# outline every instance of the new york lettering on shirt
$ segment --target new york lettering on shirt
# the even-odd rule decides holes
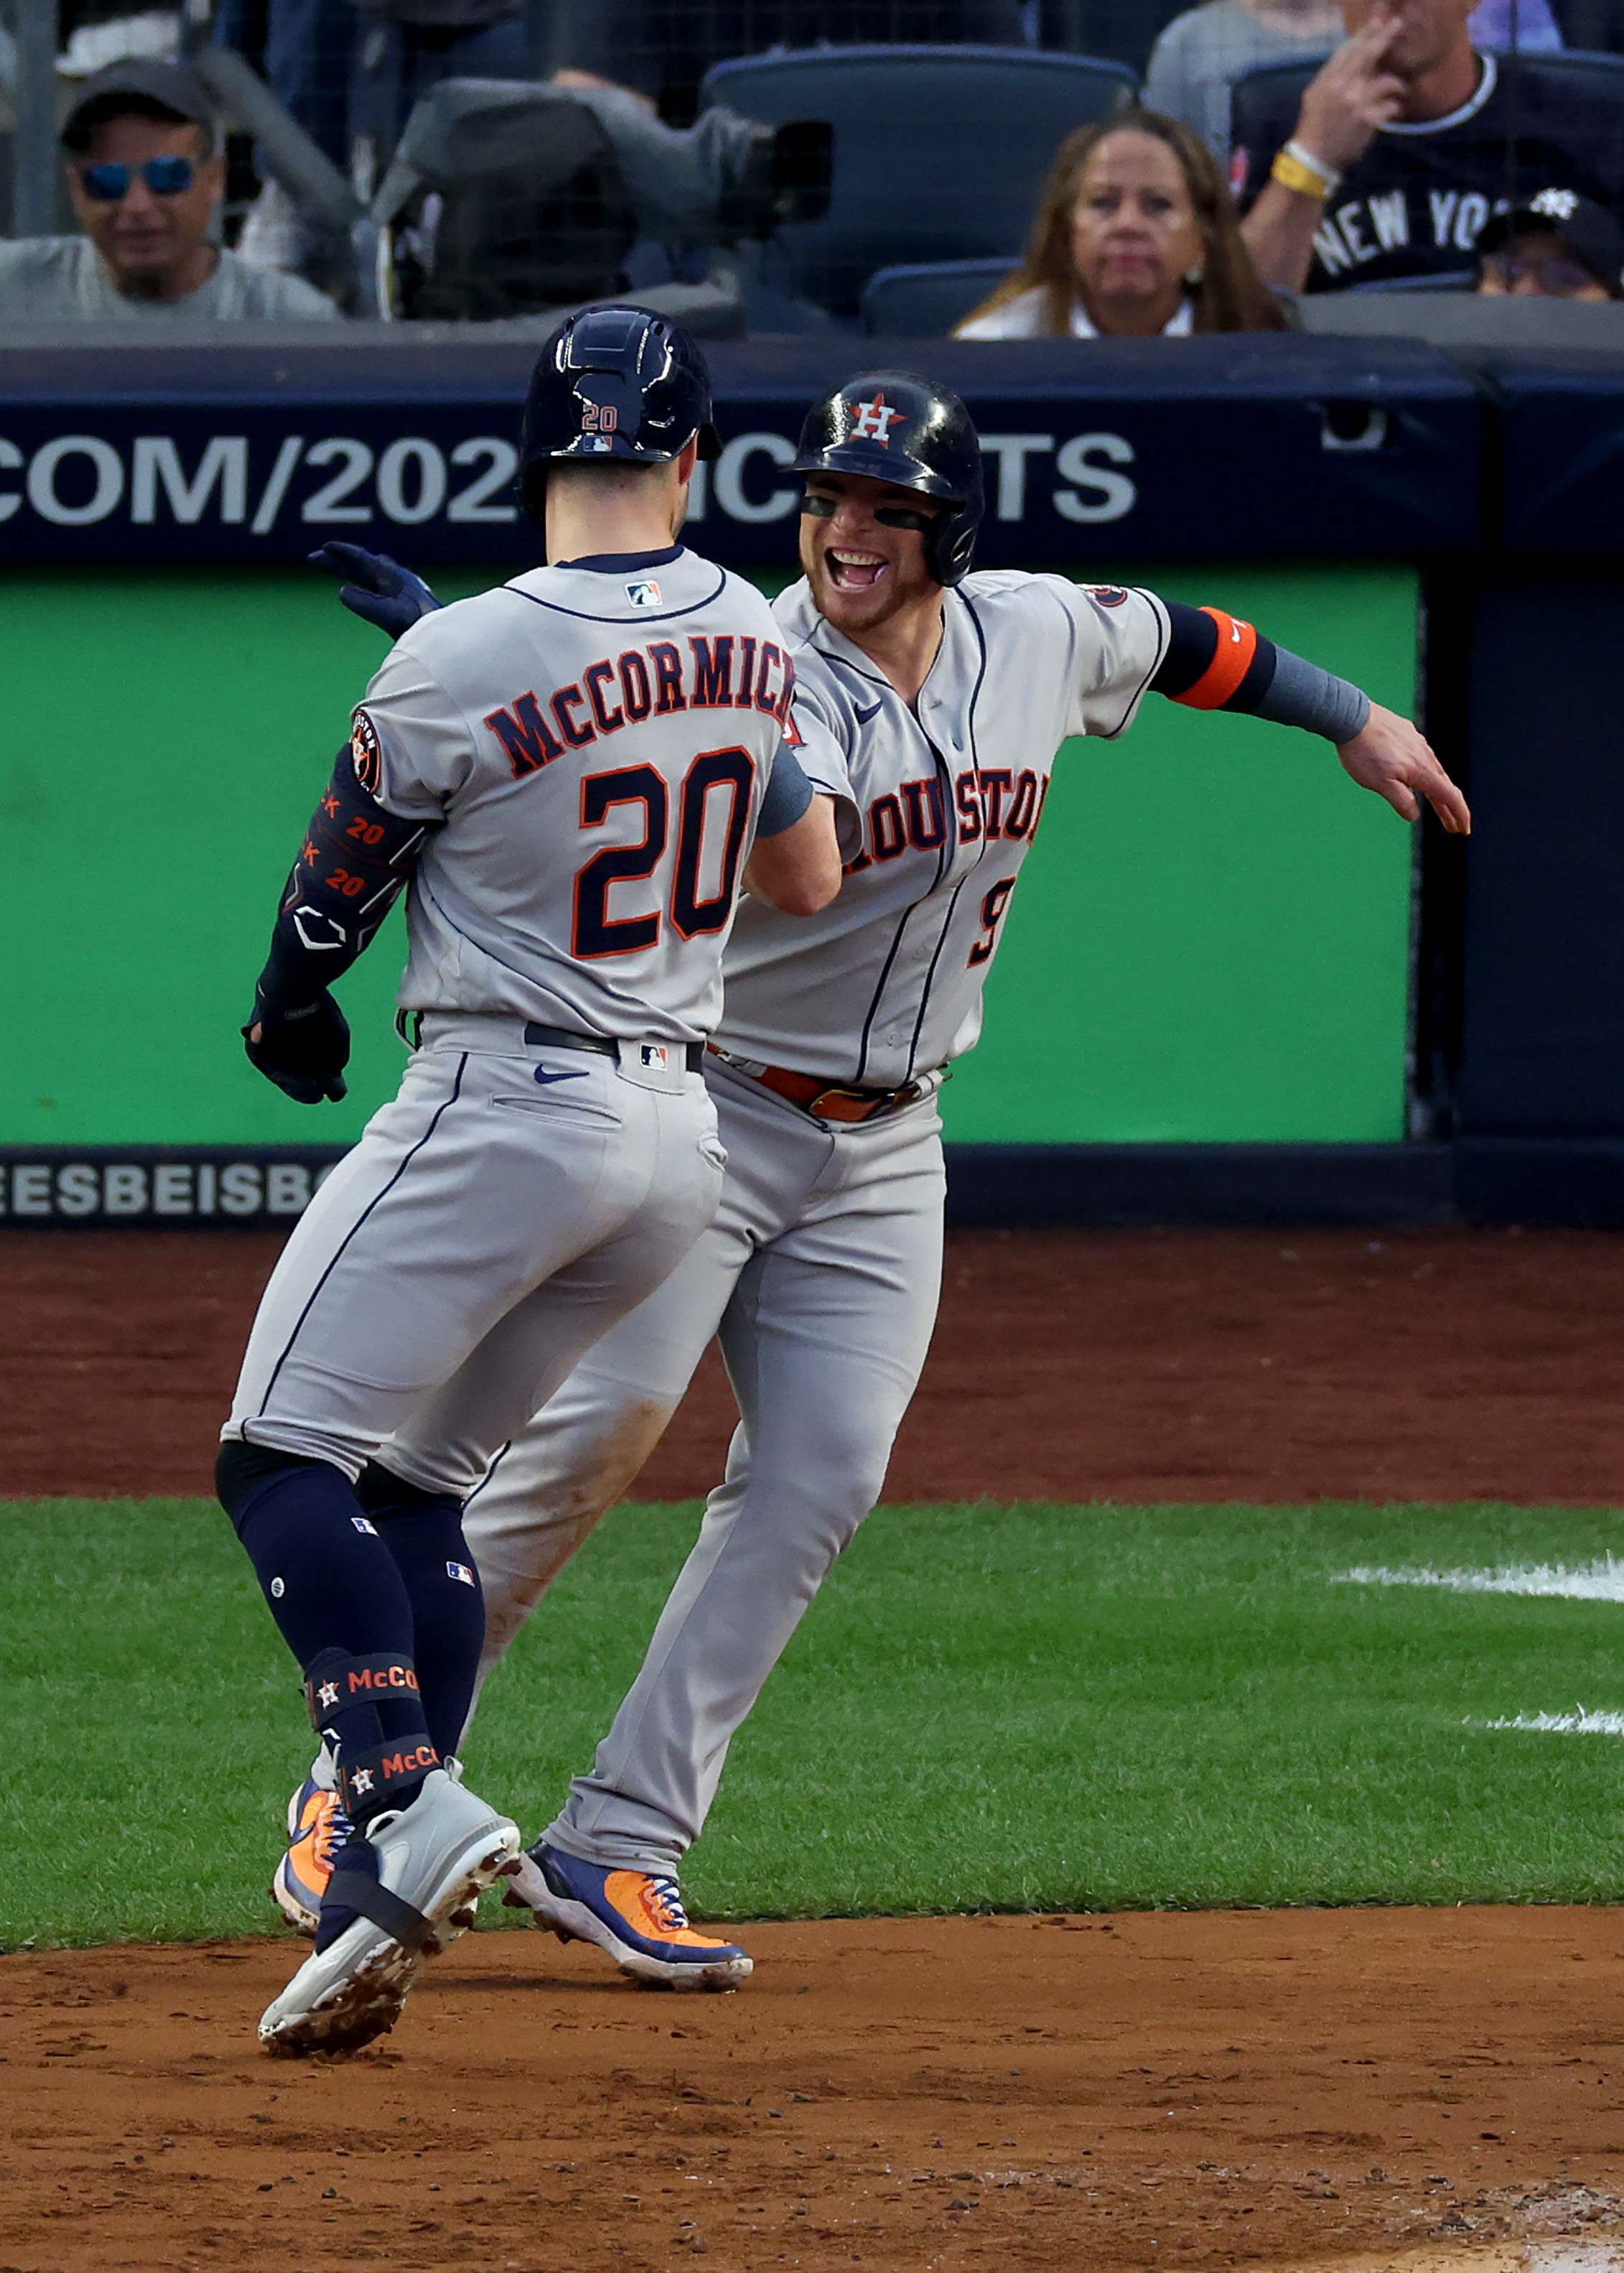
[[[1562,58],[1522,57],[1514,71],[1485,55],[1477,92],[1463,109],[1439,121],[1381,129],[1365,154],[1347,169],[1317,231],[1307,289],[1320,291],[1418,274],[1461,272],[1475,266],[1477,236],[1492,215],[1545,187],[1568,188],[1616,210],[1624,198],[1624,85],[1575,83]],[[1300,97],[1313,74],[1312,66],[1294,65],[1258,71],[1236,86],[1232,182],[1244,212],[1261,192],[1276,153],[1295,132]]]

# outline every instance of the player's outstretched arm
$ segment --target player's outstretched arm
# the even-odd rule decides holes
[[[347,579],[338,594],[343,605],[395,640],[425,614],[438,611],[442,604],[426,582],[392,559],[341,541],[330,541],[308,556],[309,563]]]
[[[1419,799],[1427,800],[1449,834],[1471,834],[1471,817],[1467,801],[1414,724],[1401,716],[1372,702],[1367,724],[1358,736],[1338,746],[1339,760],[1354,781],[1385,799],[1404,819],[1414,821],[1420,814]]]
[[[1163,602],[1171,626],[1168,643],[1150,688],[1189,708],[1239,711],[1323,736],[1334,744],[1347,771],[1358,783],[1381,795],[1407,821],[1418,818],[1421,798],[1429,802],[1449,833],[1470,834],[1471,818],[1467,802],[1417,728],[1401,716],[1373,703],[1361,690],[1265,638],[1250,625],[1219,610]]]

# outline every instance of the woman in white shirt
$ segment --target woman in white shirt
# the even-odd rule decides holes
[[[961,339],[1179,335],[1287,327],[1283,308],[1254,268],[1229,193],[1206,144],[1191,129],[1158,113],[1135,109],[1076,130],[1062,145],[1047,179],[1025,260],[954,333]]]

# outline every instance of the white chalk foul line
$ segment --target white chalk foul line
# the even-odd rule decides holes
[[[1540,1733],[1583,1734],[1624,1737],[1624,1713],[1605,1711],[1593,1712],[1580,1709],[1569,1714],[1539,1714],[1484,1721],[1467,1720],[1463,1725],[1498,1730],[1516,1730]]]
[[[1611,1557],[1577,1567],[1542,1564],[1457,1570],[1396,1569],[1385,1566],[1361,1566],[1334,1575],[1333,1583],[1373,1586],[1427,1587],[1457,1592],[1551,1597],[1624,1603],[1624,1560]]]
[[[1624,1561],[1611,1557],[1578,1567],[1543,1564],[1445,1571],[1363,1566],[1336,1575],[1333,1583],[1389,1587],[1420,1587],[1456,1592],[1624,1602]],[[1624,1737],[1624,1712],[1588,1711],[1581,1707],[1569,1713],[1523,1714],[1490,1720],[1466,1719],[1462,1725],[1491,1730]]]

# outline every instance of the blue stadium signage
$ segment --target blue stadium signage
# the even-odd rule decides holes
[[[13,564],[273,565],[293,561],[331,536],[397,552],[415,562],[529,562],[536,543],[513,504],[516,413],[528,357],[505,344],[436,350],[400,348],[281,350],[269,386],[262,364],[241,349],[143,349],[123,362],[71,350],[0,349],[0,555]],[[1405,555],[1474,544],[1478,531],[1479,409],[1474,388],[1428,348],[1267,335],[1243,341],[910,344],[907,360],[963,392],[983,434],[989,494],[981,565],[1094,564],[1114,558]],[[797,484],[787,475],[803,410],[813,395],[872,353],[872,342],[819,341],[718,347],[713,351],[722,454],[696,486],[692,523],[700,549],[739,567],[787,566],[793,552]]]
[[[56,1227],[96,1228],[199,1227],[286,1229],[300,1214],[348,1147],[333,1144],[268,1146],[0,1147],[0,1227],[19,1229]]]

